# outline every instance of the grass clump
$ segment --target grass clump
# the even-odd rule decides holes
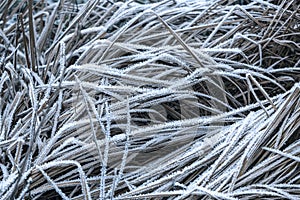
[[[299,79],[300,11],[297,1],[224,1],[176,1],[168,0],[144,4],[132,1],[120,2],[91,0],[86,2],[61,1],[57,2],[25,0],[0,2],[0,122],[1,172],[0,195],[2,199],[209,199],[296,199],[300,197],[299,150],[299,105],[300,90]]]

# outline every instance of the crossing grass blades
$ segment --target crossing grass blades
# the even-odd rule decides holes
[[[300,199],[300,142],[299,138],[300,124],[300,10],[297,0],[209,1],[192,0],[188,1],[167,0],[146,4],[132,1],[120,2],[93,0],[84,2],[64,0],[51,2],[43,0],[8,0],[0,3],[0,172],[0,199],[194,199]]]

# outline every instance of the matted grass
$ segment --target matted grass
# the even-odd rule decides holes
[[[120,2],[91,0],[81,4],[74,1],[62,1],[56,2],[25,0],[13,0],[0,2],[0,128],[1,172],[0,199],[186,199],[300,199],[300,174],[299,170],[300,152],[299,127],[300,99],[300,9],[296,0],[271,1],[205,1],[193,0],[185,1],[167,0],[156,3],[141,4],[132,1]]]

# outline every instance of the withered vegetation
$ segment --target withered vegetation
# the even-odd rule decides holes
[[[52,2],[45,0],[8,0],[0,2],[0,199],[193,199],[300,199],[300,193],[300,127],[300,6],[298,0],[254,0],[250,1],[226,0],[200,1],[196,0],[166,0],[144,4],[132,1],[121,2],[94,0],[83,2],[67,0]]]

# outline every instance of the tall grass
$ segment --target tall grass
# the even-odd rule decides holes
[[[86,2],[64,1],[54,2],[39,0],[12,0],[0,2],[0,128],[1,172],[0,199],[296,199],[300,198],[300,178],[299,167],[300,155],[299,124],[300,73],[299,69],[300,35],[300,9],[296,0],[266,1],[227,1],[223,0],[205,1],[193,0],[187,1],[167,0],[145,4],[132,1],[120,2],[92,0]]]

